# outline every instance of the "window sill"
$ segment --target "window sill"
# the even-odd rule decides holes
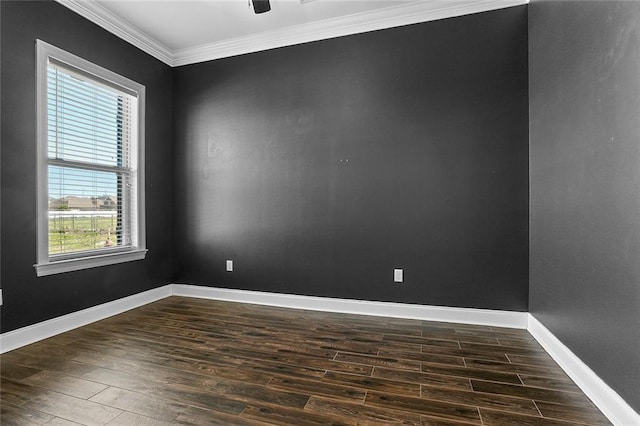
[[[141,260],[146,257],[147,249],[141,249],[124,252],[115,253],[72,259],[61,260],[38,264],[34,265],[38,277],[62,273],[91,268],[121,263],[132,261]]]

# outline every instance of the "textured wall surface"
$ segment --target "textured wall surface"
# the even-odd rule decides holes
[[[530,311],[634,408],[640,412],[640,82],[640,2],[567,2],[533,1],[529,6],[530,26],[531,216]]]
[[[2,260],[1,274],[4,300],[1,323],[4,332],[130,295],[172,282],[172,69],[53,1],[1,1],[1,6],[2,164],[2,222],[1,226]],[[35,92],[36,82],[35,39],[40,39],[100,65],[146,86],[146,193],[148,254],[146,260],[38,278],[33,267],[36,260],[36,140]]]
[[[528,179],[527,10],[525,6],[328,40],[177,68],[175,74],[176,228],[176,282],[320,296],[526,311],[528,306]],[[393,268],[404,268],[405,284],[393,284]],[[235,260],[235,272],[225,273],[225,259]]]

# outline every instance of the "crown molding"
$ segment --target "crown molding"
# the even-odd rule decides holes
[[[122,39],[128,42],[136,47],[168,65],[173,66],[173,52],[168,48],[145,33],[138,29],[103,7],[94,0],[54,0],[57,2]]]
[[[526,4],[529,0],[498,0],[428,1],[421,0],[397,6],[294,26],[247,36],[180,50],[174,51],[174,67],[287,46],[395,27],[424,22]]]
[[[293,26],[246,36],[178,50],[170,49],[101,6],[94,0],[55,0],[63,5],[165,63],[174,67],[271,49],[372,31],[471,14],[527,4],[530,0],[419,0],[391,7]]]

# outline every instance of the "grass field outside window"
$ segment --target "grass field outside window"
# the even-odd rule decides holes
[[[107,247],[112,247],[116,245],[117,225],[117,218],[116,211],[111,212],[100,212],[100,215],[88,215],[83,212],[67,212],[63,215],[55,212],[51,212],[49,218],[49,254],[58,254],[99,249]]]

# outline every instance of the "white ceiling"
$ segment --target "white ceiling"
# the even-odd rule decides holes
[[[386,28],[525,4],[529,0],[303,0],[270,0],[271,11],[261,14],[254,13],[249,0],[57,0],[57,1],[170,65],[177,66],[300,43]]]
[[[310,22],[374,10],[409,2],[405,0],[367,2],[358,0],[316,0],[302,4],[297,0],[271,0],[271,11],[263,14],[255,14],[248,0],[179,1],[133,1],[99,0],[99,4],[141,30],[172,50],[182,50],[215,42]]]

